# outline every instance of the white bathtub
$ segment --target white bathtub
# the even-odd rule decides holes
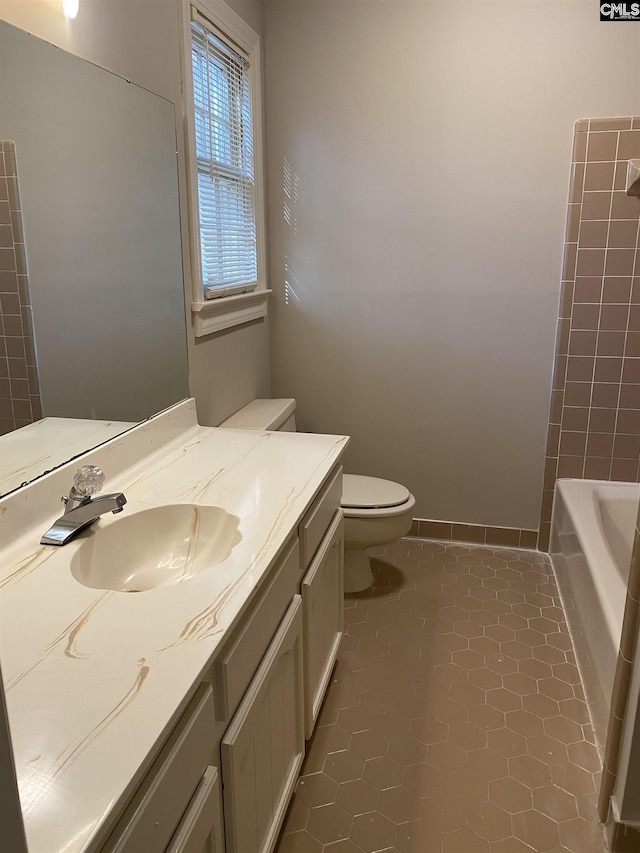
[[[562,479],[556,482],[552,522],[550,553],[574,642],[599,746],[603,749],[608,721],[611,695],[621,632],[632,547],[640,497],[640,484]]]

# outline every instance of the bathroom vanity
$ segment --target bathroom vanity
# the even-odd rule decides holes
[[[205,428],[197,425],[194,402],[188,400],[3,499],[0,509],[2,564],[0,579],[1,660],[14,754],[29,853],[96,851],[198,853],[264,853],[273,849],[332,670],[342,630],[342,566],[341,459],[347,437]],[[126,592],[125,563],[135,569],[153,543],[183,536],[180,519],[190,507],[198,518],[209,507],[218,507],[226,519],[220,548],[191,574],[187,558],[184,578],[153,571],[138,592]],[[83,462],[100,465],[108,476],[104,491],[124,491],[128,501],[122,514],[104,516],[64,547],[39,545],[40,537],[60,513],[59,497],[69,491],[76,467]],[[201,529],[192,546],[196,552],[211,538]],[[150,528],[136,525],[143,516],[156,520]],[[105,566],[105,552],[113,562],[113,576]],[[91,574],[100,557],[100,572]]]

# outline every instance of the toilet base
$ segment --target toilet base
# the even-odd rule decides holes
[[[368,588],[373,583],[373,577],[367,552],[365,548],[351,547],[345,547],[344,556],[344,593],[353,593],[362,591]]]
[[[384,511],[376,510],[371,511],[346,509],[344,519],[344,593],[360,592],[371,586],[373,580],[367,548],[388,544],[404,536],[410,531],[412,523],[412,512],[416,499],[410,496],[410,500],[398,508],[392,508]]]

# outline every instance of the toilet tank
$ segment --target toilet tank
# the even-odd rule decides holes
[[[295,417],[296,402],[294,398],[286,398],[284,399],[255,399],[218,426],[222,428],[289,431],[296,432]]]

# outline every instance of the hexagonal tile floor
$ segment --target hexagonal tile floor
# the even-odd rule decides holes
[[[572,647],[548,557],[537,552],[406,539],[373,552],[374,585],[366,592],[345,597],[345,634],[339,659],[279,840],[277,853],[586,853],[602,853],[605,848],[595,811],[600,765]]]

